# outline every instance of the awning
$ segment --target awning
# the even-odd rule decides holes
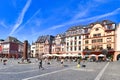
[[[101,54],[97,55],[100,57],[104,57],[106,55]]]
[[[95,54],[91,54],[90,56],[97,56]]]

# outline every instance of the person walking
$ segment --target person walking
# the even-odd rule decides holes
[[[61,59],[61,65],[64,66],[64,65],[63,62],[64,64],[64,59]]]
[[[44,69],[42,65],[42,59],[40,59],[39,64],[39,69],[43,68],[41,69],[45,70]]]
[[[5,60],[7,59],[3,60],[3,65],[6,65],[7,60]]]

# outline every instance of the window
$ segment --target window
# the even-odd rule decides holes
[[[96,43],[96,40],[92,40],[92,43]]]
[[[98,31],[99,29],[100,28],[96,28],[95,31]]]
[[[108,37],[107,40],[107,42],[111,42],[111,37]]]
[[[72,47],[70,48],[71,50],[72,52]]]
[[[111,48],[111,44],[107,44],[107,49],[110,50]]]
[[[75,41],[77,38],[78,37],[75,37]]]
[[[90,42],[87,40],[86,39],[85,44],[88,44]]]
[[[75,52],[76,50],[76,45],[74,48]]]
[[[87,33],[88,31],[88,29],[84,29],[84,32]]]
[[[97,42],[102,42],[102,39],[98,39]]]
[[[94,34],[93,33],[93,37],[96,37],[98,35]]]
[[[70,43],[67,43],[67,47],[69,44]]]
[[[81,50],[81,46],[79,46],[79,50]]]
[[[67,46],[67,52],[69,48]]]
[[[85,50],[89,50],[88,46],[85,46]]]
[[[111,24],[107,26],[107,29],[110,29],[108,30],[112,29],[112,25]]]
[[[64,48],[62,48],[62,51],[64,51]]]
[[[99,33],[97,34],[93,34],[93,37],[100,37],[102,35]]]
[[[95,50],[96,48],[96,46],[94,44],[92,47],[92,50]]]
[[[81,44],[81,41],[79,41],[79,44]]]
[[[111,32],[107,32],[107,35],[111,35],[112,33]]]
[[[85,37],[86,39],[89,38],[87,34]]]
[[[99,49],[103,46],[101,45],[97,45],[97,50],[101,50]]]
[[[71,44],[72,46],[72,41]]]
[[[102,35],[100,33],[96,35],[99,37]]]
[[[75,40],[75,44],[76,46],[76,42]]]
[[[81,39],[81,36],[79,36],[79,39]]]

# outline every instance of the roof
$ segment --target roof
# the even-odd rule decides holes
[[[7,39],[6,38],[4,42],[10,42],[21,43],[21,44],[23,43],[16,38],[11,36],[8,36]]]
[[[57,34],[56,37],[59,36],[62,38],[65,37],[65,33],[60,33],[62,34]]]
[[[102,21],[97,21],[90,24],[102,24],[100,25],[107,24],[111,24],[116,23],[110,20],[100,20]]]
[[[102,21],[97,21],[89,24],[87,25],[83,25],[73,26],[69,28],[67,28],[69,29],[65,32],[72,31],[79,29],[84,29],[92,27],[89,25],[93,24],[93,25],[97,24],[106,25],[116,23],[110,20],[100,20]]]
[[[50,35],[47,35],[43,36],[39,36],[36,42],[37,43],[45,43],[45,42],[47,39],[49,43],[50,42],[54,39],[54,36]]]

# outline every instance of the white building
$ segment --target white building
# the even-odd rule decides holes
[[[83,36],[81,35],[82,33],[83,32],[81,27],[79,26],[75,26],[77,27],[72,27],[67,30],[66,33],[66,53],[69,54],[81,54],[83,50],[82,46],[83,40]]]
[[[35,57],[36,51],[36,47],[35,43],[32,43],[31,48],[31,57]]]
[[[120,23],[119,23],[116,30],[116,45],[115,43],[116,47],[116,50],[115,48],[116,54],[115,56],[117,57],[117,60],[120,60]]]
[[[65,34],[59,34],[57,35],[56,35],[52,43],[52,54],[62,54],[66,53],[65,50],[65,46],[66,48],[65,44],[66,46],[65,41]]]

